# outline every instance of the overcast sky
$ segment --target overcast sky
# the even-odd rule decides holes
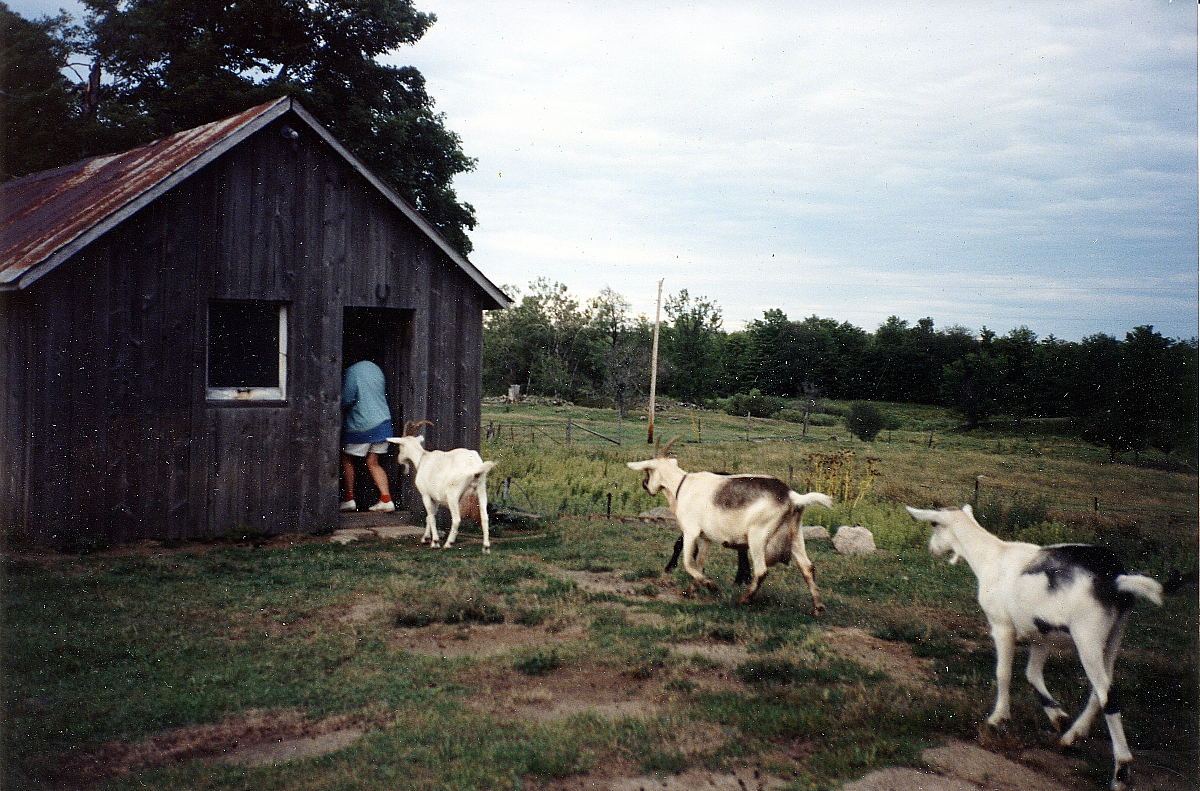
[[[1018,326],[1072,340],[1101,331],[1119,336],[1142,323],[1175,337],[1197,336],[1197,9],[1189,0],[779,2],[560,2],[525,0],[417,0],[439,19],[423,40],[387,60],[420,68],[440,111],[479,167],[455,180],[459,197],[477,209],[473,262],[497,284],[523,287],[538,276],[560,281],[585,300],[607,286],[629,298],[636,312],[652,314],[657,279],[669,294],[685,288],[720,304],[729,330],[778,307],[796,320],[815,314],[873,330],[890,315],[1006,332]],[[43,0],[18,0],[9,5],[21,13],[48,4]]]

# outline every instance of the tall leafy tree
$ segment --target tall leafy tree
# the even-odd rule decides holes
[[[945,366],[942,375],[942,397],[945,403],[962,415],[968,428],[974,428],[987,418],[999,412],[1001,405],[1001,395],[1004,373],[1001,360],[989,349],[984,348],[977,352],[973,352]]]
[[[64,15],[31,22],[12,12],[7,5],[0,3],[0,88],[4,106],[0,119],[0,179],[6,179],[50,168],[81,157],[83,139],[77,124],[79,112],[70,81],[61,73],[69,52],[67,41],[69,37],[68,18]]]
[[[118,150],[232,114],[281,95],[299,96],[355,155],[417,207],[461,252],[472,249],[466,232],[475,226],[473,207],[459,201],[451,183],[454,175],[471,169],[475,162],[463,153],[459,137],[446,128],[417,69],[381,64],[379,56],[420,39],[436,17],[419,11],[407,0],[85,0],[88,11],[78,48],[92,57],[92,73],[79,85],[83,120],[91,124],[88,154]],[[75,151],[66,151],[59,165],[75,158]]]
[[[605,287],[598,297],[588,301],[593,333],[592,352],[593,350],[591,393],[615,405],[622,415],[638,399],[648,392],[649,359],[651,350],[651,325],[644,317],[636,320],[630,318],[630,302],[613,290]]]
[[[663,309],[670,321],[665,333],[665,357],[670,366],[663,390],[685,400],[700,401],[712,393],[711,383],[718,380],[721,372],[720,339],[722,332],[722,318],[720,308],[716,303],[704,297],[693,297],[684,289],[667,299]]]

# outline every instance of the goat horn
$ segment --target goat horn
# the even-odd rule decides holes
[[[424,425],[434,425],[430,420],[423,420],[419,421],[405,421],[403,436],[415,436],[420,427]]]
[[[682,435],[677,435],[667,442],[665,446],[661,447],[661,449],[656,449],[656,458],[666,458],[675,442],[682,438]]]

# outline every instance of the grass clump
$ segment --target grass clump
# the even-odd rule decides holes
[[[505,621],[505,613],[493,600],[493,596],[481,588],[461,588],[450,583],[434,588],[416,587],[397,595],[401,601],[396,610],[394,624],[403,627],[422,627],[437,623],[455,624],[464,623],[501,623]]]
[[[548,674],[562,667],[564,662],[555,649],[544,650],[537,649],[518,658],[512,665],[515,670],[529,676],[539,676]]]

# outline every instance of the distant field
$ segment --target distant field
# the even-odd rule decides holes
[[[1063,433],[1057,423],[1027,423],[1018,431],[983,430],[967,433],[956,431],[954,418],[936,407],[884,404],[880,407],[900,420],[901,428],[883,431],[875,442],[865,443],[853,438],[843,425],[810,425],[805,438],[801,424],[775,420],[742,418],[713,411],[672,407],[656,414],[655,435],[661,442],[680,435],[674,450],[684,468],[773,474],[803,488],[817,482],[805,476],[817,456],[849,452],[861,467],[870,458],[878,473],[864,502],[928,504],[995,503],[1052,511],[1053,520],[1085,525],[1134,522],[1152,530],[1195,527],[1197,512],[1197,479],[1194,473],[1171,472],[1109,460],[1107,452]],[[613,410],[568,406],[484,404],[483,425],[492,438],[484,442],[484,455],[499,462],[491,479],[494,489],[510,478],[508,500],[516,506],[551,512],[604,513],[612,496],[612,513],[629,514],[655,505],[622,462],[650,456],[645,413],[631,413],[621,421]],[[618,445],[582,430],[587,429],[622,443]],[[849,518],[851,514],[835,512],[834,519]],[[567,445],[567,421],[573,426]]]

